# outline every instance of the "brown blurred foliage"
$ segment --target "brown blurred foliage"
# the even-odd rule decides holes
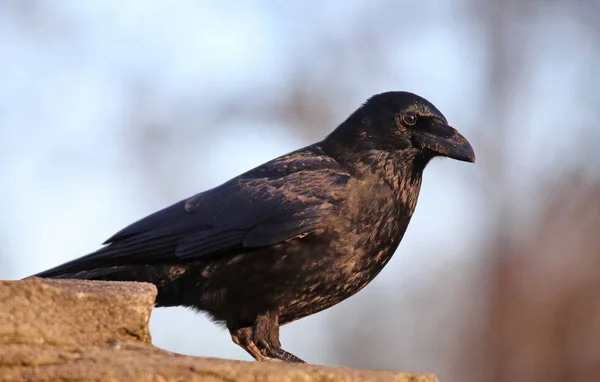
[[[495,381],[597,381],[600,374],[600,238],[597,231],[600,224],[600,180],[590,182],[575,171],[570,174],[566,174],[549,186],[553,191],[538,207],[527,235],[502,237],[503,245],[491,249],[490,254],[494,258],[488,291],[489,309],[486,316],[487,334],[484,338],[474,338],[469,348],[463,355],[466,359],[484,364]]]

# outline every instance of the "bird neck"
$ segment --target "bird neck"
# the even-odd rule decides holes
[[[418,151],[413,149],[407,149],[395,152],[391,152],[373,149],[362,154],[360,159],[355,167],[357,175],[371,178],[374,176],[385,181],[395,188],[400,182],[413,182],[421,179],[424,166],[422,166],[418,157]]]
[[[415,148],[407,148],[395,151],[391,151],[374,148],[359,148],[338,142],[334,142],[326,140],[319,145],[322,150],[337,161],[346,170],[352,175],[358,179],[377,181],[383,181],[389,184],[392,189],[417,183],[420,185],[422,174],[425,167],[431,158],[424,156],[421,151]]]

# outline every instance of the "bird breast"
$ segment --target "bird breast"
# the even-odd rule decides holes
[[[341,236],[349,239],[342,243],[342,250],[337,265],[346,278],[345,286],[349,293],[356,293],[374,279],[389,261],[395,252],[406,230],[416,206],[421,180],[417,179],[413,181],[402,182],[396,187],[392,188],[385,182],[358,181],[356,187],[357,192],[350,198],[345,212],[348,219],[348,227],[354,227],[352,232]]]

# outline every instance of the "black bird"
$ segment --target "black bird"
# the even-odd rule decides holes
[[[322,141],[279,157],[234,178],[215,188],[202,192],[148,216],[123,229],[107,240],[104,247],[95,252],[36,275],[42,277],[151,282],[159,288],[155,306],[184,306],[208,313],[214,320],[227,326],[234,341],[257,360],[303,361],[282,349],[279,340],[279,327],[337,304],[365,287],[386,265],[399,245],[416,206],[424,168],[433,157],[442,156],[469,162],[475,162],[473,149],[466,139],[448,124],[441,112],[427,100],[409,92],[388,92],[373,96]]]

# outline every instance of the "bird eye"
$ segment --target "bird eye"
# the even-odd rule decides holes
[[[402,120],[406,125],[411,126],[415,125],[417,121],[417,117],[415,114],[411,113],[406,113],[402,115]]]

